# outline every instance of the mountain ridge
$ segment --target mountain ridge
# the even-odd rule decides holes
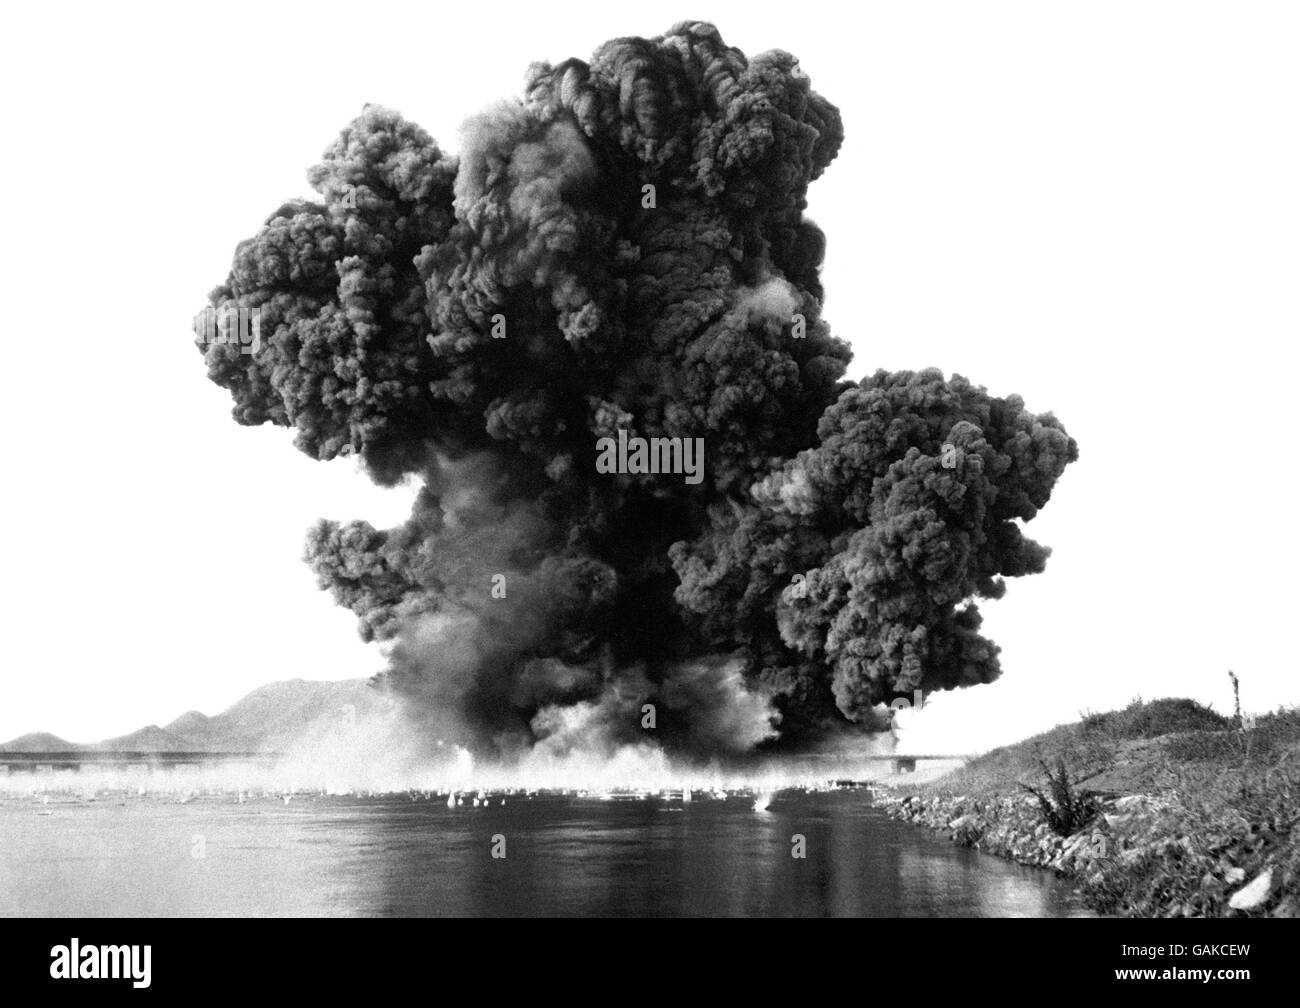
[[[128,734],[90,743],[71,742],[47,732],[30,732],[0,744],[0,752],[278,752],[292,746],[294,742],[331,725],[348,724],[379,709],[385,701],[366,678],[326,681],[296,678],[266,684],[255,689],[215,716],[191,709],[165,725],[148,725]]]

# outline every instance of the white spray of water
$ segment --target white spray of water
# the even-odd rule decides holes
[[[700,763],[672,758],[651,741],[613,747],[607,745],[552,747],[541,744],[509,761],[478,761],[465,749],[450,743],[438,745],[418,737],[396,708],[384,707],[374,714],[315,731],[276,762],[256,761],[161,768],[146,766],[96,767],[42,774],[36,781],[28,774],[0,776],[0,794],[60,793],[72,797],[112,792],[137,801],[155,797],[186,802],[197,796],[224,795],[233,803],[271,796],[287,805],[295,793],[323,795],[378,795],[400,793],[446,796],[447,808],[457,808],[469,797],[483,806],[490,795],[563,791],[576,795],[638,797],[670,793],[688,803],[694,798],[722,800],[738,791],[760,796],[754,808],[782,787],[823,787],[828,779],[877,780],[889,776],[889,764],[857,758],[889,753],[890,739],[866,740],[860,752],[836,756],[775,758],[730,765],[716,761]]]

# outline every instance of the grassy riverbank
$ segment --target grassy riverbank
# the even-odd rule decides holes
[[[1300,916],[1300,709],[1281,710],[1246,723],[1216,714],[1188,699],[1133,703],[1123,710],[1090,716],[1014,745],[995,750],[927,785],[899,787],[883,801],[890,815],[944,832],[957,842],[1026,864],[1049,868],[1074,879],[1089,905],[1104,913],[1128,916]]]

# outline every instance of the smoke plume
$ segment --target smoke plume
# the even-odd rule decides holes
[[[380,485],[415,477],[422,485],[409,522],[393,529],[323,520],[309,534],[306,553],[323,586],[358,617],[362,638],[383,643],[389,664],[379,677],[438,738],[497,753],[654,743],[672,752],[720,754],[806,745],[850,729],[879,730],[892,698],[989,682],[999,676],[998,647],[981,636],[977,599],[1001,597],[1007,578],[1043,571],[1048,551],[1022,534],[1078,448],[1055,418],[936,370],[875,374],[856,384],[842,380],[851,352],[821,318],[824,233],[804,216],[806,189],[833,161],[844,136],[839,114],[784,51],[747,58],[707,23],[681,23],[659,38],[614,39],[585,61],[532,65],[521,99],[499,103],[466,122],[457,157],[394,111],[367,105],[308,174],[316,198],[282,205],[236,252],[229,279],[210,296],[212,308],[259,313],[261,349],[201,340],[210,379],[231,392],[237,422],[293,427],[298,449],[321,461],[353,454]],[[598,473],[597,441],[626,437],[704,439],[704,480],[695,486],[670,473]]]

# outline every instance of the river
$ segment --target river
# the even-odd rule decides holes
[[[636,798],[540,793],[491,794],[483,804],[448,808],[445,796],[420,792],[381,796],[271,795],[238,801],[231,795],[196,796],[184,801],[131,793],[83,798],[32,795],[0,797],[0,914],[26,916],[414,916],[655,915],[924,917],[937,916],[1087,916],[1066,882],[956,845],[889,818],[871,804],[868,790],[787,790],[774,795],[767,811],[756,811],[753,795]]]

